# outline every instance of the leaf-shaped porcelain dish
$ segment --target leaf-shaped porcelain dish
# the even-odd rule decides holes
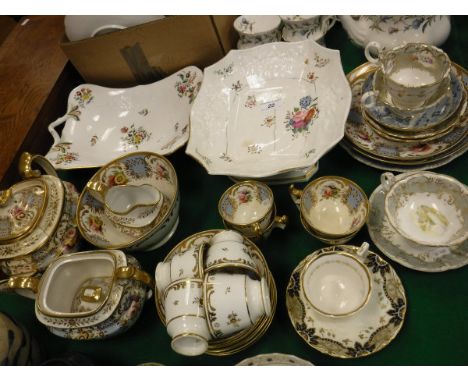
[[[185,68],[162,80],[151,84],[119,89],[109,88],[85,83],[75,88],[69,95],[67,113],[48,126],[55,141],[46,156],[57,169],[71,169],[91,167],[99,167],[127,153],[138,151],[149,151],[164,155],[170,154],[185,144],[189,136],[189,120],[191,107],[201,85],[203,74],[198,68],[192,66]],[[61,136],[55,131],[55,127],[65,122]]]
[[[209,174],[251,178],[266,177],[297,169],[311,166],[343,137],[345,123],[351,103],[351,91],[342,67],[339,51],[325,48],[310,40],[293,43],[276,42],[242,50],[232,50],[221,60],[209,67],[205,68],[203,85],[192,109],[190,138],[186,151],[204,166]]]

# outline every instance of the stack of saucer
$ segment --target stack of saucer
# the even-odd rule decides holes
[[[272,275],[260,250],[248,239],[234,231],[211,230],[194,234],[178,244],[156,268],[156,305],[159,317],[167,328],[168,334],[172,337],[171,346],[178,353],[191,356],[203,354],[218,355],[230,355],[245,349],[260,338],[271,324],[276,306],[276,289]]]
[[[456,64],[451,64],[444,52],[436,48],[422,44],[408,44],[379,55],[378,67],[368,63],[357,68],[347,75],[353,91],[353,104],[346,124],[345,138],[340,144],[357,160],[376,168],[398,171],[435,168],[444,165],[465,152],[468,147],[468,121],[466,88],[468,84],[468,72]],[[392,72],[385,66],[390,59],[394,60],[388,66],[392,68]],[[390,81],[395,78],[405,85]],[[395,67],[401,70],[395,73]],[[368,59],[373,60],[369,54]],[[429,83],[432,78],[434,83]],[[408,76],[404,76],[407,70]]]

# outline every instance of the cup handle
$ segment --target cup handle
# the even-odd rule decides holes
[[[154,281],[152,277],[148,273],[137,268],[133,266],[123,266],[125,267],[120,267],[116,270],[115,275],[116,278],[121,279],[135,280],[141,282],[151,289],[154,289]]]
[[[36,170],[32,168],[32,164],[35,163],[48,175],[58,177],[57,173],[55,169],[51,163],[44,157],[40,155],[33,155],[27,152],[23,152],[20,158],[18,167],[20,176],[25,179],[41,177],[41,171],[36,169]]]
[[[285,229],[288,223],[289,219],[287,215],[283,215],[281,216],[275,216],[274,221],[274,225],[275,229],[277,227],[283,230]]]
[[[371,41],[366,45],[364,53],[367,60],[372,63],[375,64],[376,64],[379,62],[379,58],[376,58],[371,55],[371,48],[373,48],[377,49],[379,55],[382,50],[381,46],[378,42],[374,41]]]
[[[103,183],[99,181],[89,181],[86,185],[87,190],[91,193],[91,195],[99,201],[103,203],[104,203],[105,197],[106,192],[108,191],[108,187]]]
[[[337,17],[335,16],[323,16],[322,23],[322,30],[324,34],[328,32],[334,25],[337,20]]]
[[[109,24],[111,25],[103,25],[97,28],[92,32],[90,38],[94,37],[100,32],[104,30],[109,29],[119,30],[126,29],[126,27],[121,25],[113,24]]]
[[[300,208],[300,202],[302,195],[303,191],[294,187],[294,183],[289,186],[289,192],[292,199],[295,204],[296,204],[297,208]]]
[[[363,257],[367,255],[369,251],[369,243],[365,242],[364,241],[357,251],[357,255]]]
[[[385,192],[388,192],[391,187],[395,184],[396,180],[394,174],[390,172],[386,172],[382,174],[380,178],[382,187]]]
[[[1,190],[0,193],[0,207],[6,205],[10,198],[12,194],[11,188],[10,188],[6,190]]]
[[[253,225],[253,229],[256,236],[256,238],[261,238],[262,236],[262,231],[260,226],[259,223],[254,223]]]

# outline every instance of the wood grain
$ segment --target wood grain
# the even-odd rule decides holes
[[[59,44],[64,32],[63,16],[29,16],[21,19],[0,47],[0,178],[3,185],[3,178],[7,170],[11,165],[17,153],[22,147],[35,152],[35,145],[49,134],[47,130],[47,125],[51,120],[40,120],[40,126],[33,126],[68,61]],[[34,130],[35,139],[27,147],[23,146],[30,131]]]

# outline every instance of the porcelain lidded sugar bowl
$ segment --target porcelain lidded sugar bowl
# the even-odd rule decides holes
[[[77,209],[77,215],[78,227],[83,237],[89,242],[97,247],[105,249],[126,249],[130,251],[147,251],[160,247],[171,238],[177,228],[180,199],[177,176],[174,168],[168,159],[163,156],[150,152],[138,152],[125,155],[110,162],[97,171],[89,181],[80,196]]]
[[[25,290],[29,292],[29,297],[35,298],[35,313],[38,320],[43,324],[54,334],[61,337],[78,340],[101,339],[119,334],[130,328],[136,321],[142,311],[145,301],[152,296],[153,281],[152,277],[142,270],[137,260],[118,250],[92,250],[92,251],[72,253],[59,257],[51,264],[40,278],[15,276],[8,279],[8,288],[15,290]]]
[[[249,180],[237,183],[227,189],[221,197],[218,204],[218,211],[226,228],[237,230],[252,240],[266,238],[270,235],[273,228],[278,227],[282,229],[286,227],[288,220],[287,215],[276,216],[276,207],[272,190],[265,184],[258,181]]]
[[[468,237],[468,187],[450,176],[423,171],[414,173],[404,178],[397,180],[392,173],[384,173],[381,177],[382,185],[386,193],[384,203],[385,214],[389,222],[398,233],[405,238],[420,245],[432,247],[452,247],[462,244]]]
[[[292,199],[299,209],[302,224],[308,233],[326,243],[333,244],[342,244],[353,238],[366,222],[369,208],[366,194],[358,185],[348,179],[336,176],[325,176],[316,179],[308,184],[303,190],[296,189],[292,184],[289,190]]]
[[[79,194],[71,183],[61,181],[50,163],[42,156],[23,153],[20,159],[19,169],[24,180],[13,185],[8,189],[0,192],[0,272],[7,276],[20,275],[30,275],[43,272],[50,262],[60,255],[75,251],[79,243],[79,234],[76,226],[75,213]],[[40,170],[32,169],[33,163],[39,165],[47,174],[42,176]]]

